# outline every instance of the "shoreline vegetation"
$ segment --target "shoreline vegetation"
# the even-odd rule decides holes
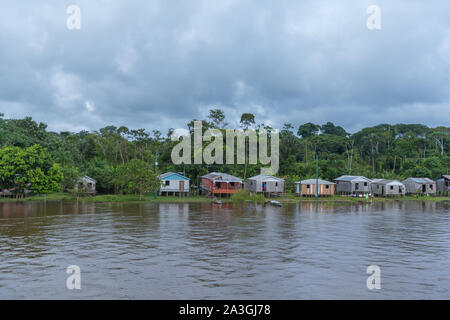
[[[350,133],[343,128],[330,122],[320,125],[312,123],[297,124],[287,123],[275,135],[271,134],[274,129],[256,120],[254,114],[243,112],[239,123],[228,124],[222,109],[211,109],[208,116],[202,120],[194,119],[187,124],[186,145],[191,146],[190,141],[194,140],[194,153],[191,147],[184,150],[184,143],[172,138],[178,138],[174,128],[168,128],[167,135],[155,130],[108,126],[95,131],[57,132],[48,131],[46,123],[36,123],[30,116],[23,119],[5,119],[0,111],[0,195],[15,199],[0,198],[0,202],[57,200],[91,202],[135,202],[139,201],[161,203],[200,202],[210,202],[211,198],[202,197],[197,194],[202,191],[202,176],[212,172],[221,172],[235,176],[245,181],[250,177],[258,175],[269,164],[259,160],[250,146],[250,136],[244,139],[244,152],[240,156],[233,137],[233,147],[219,139],[231,130],[250,130],[256,138],[261,153],[261,146],[270,147],[270,166],[276,162],[277,177],[284,179],[284,188],[286,195],[272,199],[283,203],[308,201],[333,202],[367,202],[394,201],[401,198],[356,198],[337,195],[326,198],[302,198],[295,195],[297,181],[317,177],[321,179],[331,181],[343,175],[363,176],[372,179],[395,179],[401,181],[410,177],[426,177],[437,179],[450,170],[450,127],[439,127],[433,128],[420,124],[382,124]],[[178,173],[189,179],[189,189],[197,191],[186,197],[155,197],[155,192],[162,189],[160,174],[168,172]],[[222,198],[222,202],[264,204],[270,200],[261,195],[253,195],[246,191],[240,191],[229,198]],[[435,197],[405,196],[401,200],[449,201],[447,190]],[[207,132],[219,132],[212,142],[209,138],[195,142],[198,128],[200,133],[208,138]],[[210,156],[214,153],[214,161],[197,163],[196,157]],[[225,165],[221,158],[228,149],[232,158]],[[263,138],[258,134],[268,132],[267,141],[261,145],[257,140]],[[180,150],[183,155],[181,161],[173,160],[180,157]]]
[[[0,198],[0,203],[15,202],[33,202],[56,201],[75,201],[91,203],[115,203],[126,202],[149,203],[212,203],[212,199],[201,196],[187,196],[183,197],[175,196],[160,196],[156,197],[153,195],[143,195],[141,201],[139,194],[135,195],[99,195],[83,197],[77,197],[69,193],[54,193],[46,195],[33,195],[22,199],[10,198]],[[331,202],[354,203],[389,202],[394,201],[420,201],[441,202],[450,203],[450,197],[434,196],[413,196],[391,197],[376,197],[368,199],[337,195],[328,197],[320,197],[316,201],[315,197],[300,197],[293,194],[287,194],[283,196],[272,198],[266,198],[261,195],[251,195],[246,192],[243,192],[229,198],[219,198],[224,203],[228,203],[241,204],[245,202],[252,202],[256,204],[263,204],[268,201],[272,200],[276,200],[282,203],[313,202]]]

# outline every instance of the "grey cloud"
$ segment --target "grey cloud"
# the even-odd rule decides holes
[[[423,123],[433,126],[450,124],[450,22],[447,14],[450,4],[446,1],[377,1],[382,10],[382,30],[372,32],[366,28],[366,8],[374,1],[239,1],[235,0],[203,1],[130,0],[104,1],[75,0],[70,2],[45,0],[23,1],[2,0],[0,17],[0,111],[11,117],[33,116],[36,120],[47,122],[52,130],[97,129],[106,125],[125,125],[135,128],[159,129],[165,133],[169,127],[184,127],[190,119],[204,117],[211,106],[225,109],[229,122],[236,124],[242,112],[254,112],[260,121],[278,128],[286,122],[295,123],[333,121],[351,131],[379,123]],[[71,31],[66,28],[66,9],[69,4],[80,5],[83,24],[81,30]]]

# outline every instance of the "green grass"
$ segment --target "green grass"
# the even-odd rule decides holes
[[[51,201],[66,200],[68,201],[73,200],[77,200],[71,194],[67,193],[53,193],[55,194],[41,195],[33,195],[22,199],[8,198],[4,197],[0,197],[0,202],[7,202],[26,201]]]
[[[213,200],[204,196],[189,196],[185,197],[171,196],[159,196],[155,199],[154,195],[143,195],[142,201],[139,200],[139,195],[101,195],[80,197],[78,201],[92,202],[143,202],[166,203],[193,203],[210,202]],[[320,197],[317,201],[322,202],[345,202],[349,203],[372,202],[381,202],[402,200],[411,201],[411,200],[420,201],[450,202],[450,197],[442,197],[410,196],[385,198],[379,197],[369,199],[348,197],[336,195],[331,197]],[[257,204],[264,204],[268,199],[261,195],[250,195],[248,191],[242,190],[235,194],[230,198],[219,198],[224,202],[243,203],[247,201],[251,201]],[[34,195],[18,200],[21,201],[76,201],[76,197],[69,193],[55,193],[46,195]],[[294,194],[288,194],[280,197],[272,198],[284,203],[295,202],[313,202],[317,200],[313,197],[299,197]],[[0,202],[13,202],[18,201],[15,198],[0,198]]]

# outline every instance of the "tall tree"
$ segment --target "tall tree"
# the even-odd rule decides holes
[[[255,124],[255,117],[253,114],[249,113],[244,113],[241,115],[240,124],[242,129],[247,130],[253,125]],[[246,136],[245,138],[245,154],[244,175],[244,179],[246,178],[248,165],[248,155],[247,155],[249,151],[249,142]]]
[[[320,127],[320,126],[309,122],[299,126],[297,133],[297,135],[303,138],[306,138],[311,137],[318,134]]]
[[[255,124],[255,117],[253,114],[249,113],[243,113],[241,116],[240,122],[241,128],[242,128],[246,130]]]
[[[210,123],[211,127],[221,129],[225,128],[228,124],[229,123],[225,122],[225,116],[224,112],[220,109],[213,109],[209,111],[208,119],[209,118],[211,122]]]

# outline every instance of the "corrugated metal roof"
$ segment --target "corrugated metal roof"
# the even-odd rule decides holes
[[[415,182],[419,184],[434,183],[434,181],[430,179],[425,177],[421,178],[417,178],[411,177],[412,178],[408,178]]]
[[[375,184],[386,185],[393,184],[398,185],[402,185],[404,184],[397,180],[381,179],[375,179],[375,180],[371,182]],[[375,181],[376,180],[378,181]]]
[[[304,180],[296,182],[296,183],[303,184],[314,184],[316,183],[316,179],[306,179],[308,180]],[[318,179],[318,183],[319,185],[324,184],[328,184],[330,185],[335,184],[335,183],[320,179]]]
[[[450,180],[450,175],[443,175],[444,178],[448,180]]]
[[[189,180],[190,180],[190,179],[180,174],[171,172],[166,172],[168,173],[164,173],[159,176],[159,178],[163,179],[169,177],[173,175],[175,175],[179,177],[181,178],[179,179]]]
[[[83,180],[83,179],[93,181],[94,183],[98,182],[96,180],[90,177],[85,175],[86,176],[84,176],[80,179]]]
[[[370,182],[371,180],[363,176],[356,176],[344,175],[339,177],[333,180],[338,181],[345,181],[362,180],[366,180]]]
[[[242,183],[242,181],[241,179],[236,177],[229,174],[224,173],[212,172],[202,176],[202,178],[206,178],[214,181],[215,182],[238,182]]]
[[[274,180],[272,181],[284,181],[284,179],[275,177],[273,176],[267,175],[263,175],[262,174],[255,176],[247,179],[249,180],[266,181]]]

